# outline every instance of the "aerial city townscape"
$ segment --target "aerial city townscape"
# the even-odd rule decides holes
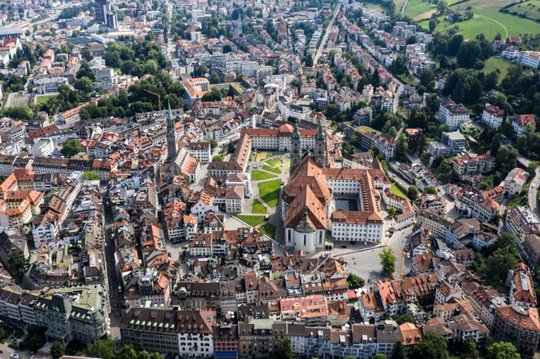
[[[208,358],[510,359],[539,357],[540,204],[540,0],[0,0],[0,359],[39,358],[149,359]]]

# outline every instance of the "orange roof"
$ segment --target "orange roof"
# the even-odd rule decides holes
[[[405,346],[410,345],[414,345],[421,341],[423,335],[421,329],[417,327],[416,326],[415,324],[406,322],[400,325],[400,329],[402,337],[402,341]]]
[[[319,200],[312,190],[310,186],[304,185],[302,190],[298,196],[287,206],[287,209],[284,224],[285,228],[290,228],[295,227],[300,224],[302,220],[306,220],[311,227],[315,229],[328,229],[328,220],[326,214],[326,208]]]

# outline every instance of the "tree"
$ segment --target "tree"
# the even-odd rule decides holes
[[[396,257],[392,249],[388,247],[383,250],[379,255],[381,261],[382,271],[385,274],[390,275],[395,271],[396,261]]]
[[[407,196],[410,198],[408,199],[414,200],[418,198],[419,192],[418,188],[417,187],[413,185],[414,186],[409,186],[407,190]]]
[[[429,28],[430,32],[434,32],[437,26],[437,22],[436,18],[432,18],[431,20],[430,18],[429,24]]]
[[[373,358],[376,359],[387,359],[387,356],[385,354],[379,353]]]
[[[359,276],[353,273],[350,273],[347,278],[346,282],[349,289],[355,289],[363,287],[365,284],[365,280]]]
[[[424,193],[429,194],[437,194],[437,189],[433,186],[429,186],[425,188]]]
[[[468,41],[461,44],[457,53],[457,62],[460,67],[469,68],[473,67],[476,63],[482,56],[482,51],[480,46],[477,41]]]
[[[402,132],[399,137],[396,145],[395,154],[396,158],[400,161],[407,161],[407,155],[406,155],[409,148],[409,145],[406,136]]]
[[[222,155],[215,155],[217,156],[213,156],[212,161],[213,162],[223,162],[224,158],[224,156]]]
[[[58,359],[64,355],[65,353],[65,348],[63,343],[59,341],[54,341],[51,347],[50,352],[51,355],[53,359]]]
[[[64,141],[63,147],[61,152],[66,156],[71,157],[81,152],[82,148],[81,144],[79,139],[68,139],[65,143]]]
[[[99,339],[94,343],[88,344],[83,353],[92,357],[98,357],[104,359],[117,359],[117,355],[116,345],[114,341],[110,339]]]
[[[389,207],[387,210],[387,212],[390,218],[396,217],[395,216],[397,213],[396,209],[393,207]]]
[[[83,96],[87,96],[88,95],[93,91],[94,87],[93,82],[87,77],[80,77],[82,78],[76,80],[74,85],[75,89],[81,92],[82,92]]]
[[[444,13],[448,7],[448,4],[443,0],[439,0],[437,4],[437,11],[439,15],[445,14]]]
[[[4,108],[2,112],[3,116],[21,120],[28,120],[32,119],[33,115],[33,113],[31,109],[27,106],[23,105],[24,106],[17,106]]]
[[[424,337],[414,348],[411,354],[411,357],[417,359],[444,359],[448,358],[447,345],[446,340],[440,335],[433,332],[427,332]]]
[[[405,352],[404,347],[401,341],[397,341],[394,345],[393,347],[391,359],[406,359],[406,355]]]
[[[495,160],[496,164],[496,168],[500,171],[503,176],[507,174],[511,170],[516,167],[516,163],[517,159],[518,151],[517,149],[509,145],[504,145],[499,148]]]
[[[214,139],[210,139],[209,142],[210,145],[212,149],[213,149],[218,146],[218,144],[216,140]]]
[[[17,251],[13,251],[9,256],[8,261],[10,273],[14,278],[18,280],[22,279],[22,278],[24,274],[24,269],[25,263],[23,255],[19,252]]]
[[[277,347],[276,355],[275,357],[279,359],[294,359],[294,354],[292,351],[291,343],[289,338],[287,338],[282,340],[278,348]]]
[[[520,359],[521,356],[513,344],[509,342],[497,342],[488,347],[488,352],[486,358],[489,359]]]
[[[121,349],[118,356],[117,355],[118,359],[130,359],[137,358],[137,351],[136,351],[134,346],[130,345],[124,345]]]
[[[399,315],[396,320],[396,322],[400,325],[407,322],[410,323],[415,323],[415,319],[409,314],[404,313],[404,314]]]

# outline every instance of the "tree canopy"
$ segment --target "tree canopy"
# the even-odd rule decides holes
[[[390,275],[395,271],[396,261],[396,257],[392,249],[388,247],[383,250],[379,255],[381,261],[382,271],[384,273]]]

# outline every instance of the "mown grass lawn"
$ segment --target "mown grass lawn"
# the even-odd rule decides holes
[[[495,71],[499,73],[499,83],[505,78],[507,74],[509,69],[512,65],[512,63],[502,58],[497,56],[493,56],[485,61],[483,71],[485,75],[491,72]]]
[[[458,27],[460,33],[467,39],[473,39],[479,34],[484,34],[488,41],[492,41],[497,34],[501,34],[503,39],[510,35],[518,35],[526,33],[536,34],[540,33],[540,23],[534,21],[509,14],[499,12],[498,9],[473,6],[472,10],[474,14],[473,18],[459,23],[450,23],[439,18],[438,22],[437,31],[445,31],[453,27]],[[457,8],[466,4],[466,3],[458,5]]]
[[[279,199],[280,192],[281,182],[280,180],[273,180],[265,182],[258,184],[259,194],[260,198],[270,207],[276,207],[278,203]]]
[[[251,179],[254,181],[258,181],[265,180],[269,179],[276,178],[276,175],[266,172],[258,170],[253,170],[251,174]]]
[[[282,166],[281,160],[277,159],[272,159],[267,161],[266,161],[263,166],[262,169],[268,171],[278,174],[282,173],[281,172]]]
[[[36,96],[36,100],[35,101],[36,105],[40,106],[44,105],[48,103],[50,99],[57,97],[57,95],[44,95],[42,96]]]
[[[254,200],[253,203],[251,213],[260,214],[266,214],[267,212],[266,207],[262,203],[257,200]]]
[[[394,184],[392,184],[390,188],[391,192],[397,196],[408,200],[408,198],[406,194],[401,191],[399,187],[398,187]]]
[[[404,15],[413,18],[420,15],[430,11],[436,9],[436,5],[427,0],[409,0],[406,10]]]
[[[237,218],[248,225],[252,227],[254,227],[264,222],[265,218],[265,216],[236,215],[235,217]]]
[[[269,223],[266,223],[266,224],[262,226],[259,228],[261,232],[265,234],[267,236],[273,239],[275,239],[275,236],[276,230],[275,226]]]

